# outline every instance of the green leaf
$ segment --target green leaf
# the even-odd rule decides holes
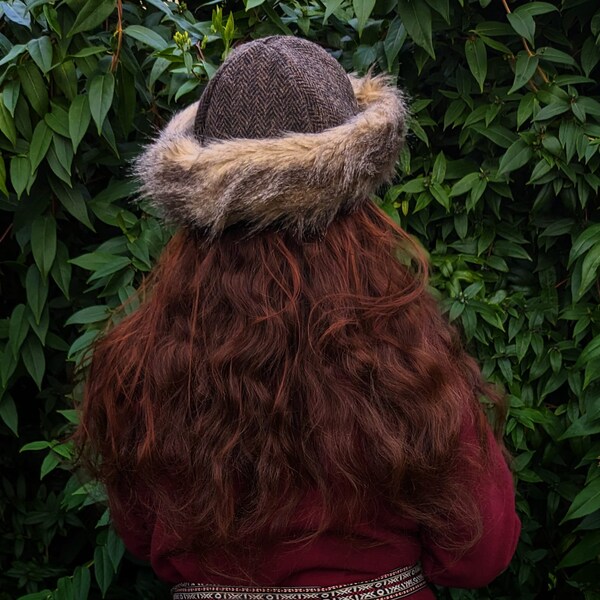
[[[53,104],[52,112],[46,114],[44,119],[48,126],[56,133],[68,139],[70,136],[69,127],[68,112],[61,107]]]
[[[484,42],[479,38],[472,39],[468,39],[465,44],[465,52],[468,64],[472,74],[479,85],[480,91],[483,92],[483,88],[487,72],[487,52]]]
[[[116,572],[118,568],[125,551],[125,547],[123,542],[112,527],[108,531],[106,543],[106,549],[114,570]]]
[[[87,307],[78,311],[68,318],[64,325],[81,324],[87,324],[105,321],[110,316],[110,308],[104,305],[93,306]]]
[[[88,597],[91,582],[91,578],[89,570],[87,567],[76,567],[73,578],[74,598],[75,600],[79,598],[83,599]]]
[[[15,156],[11,159],[10,168],[10,179],[18,198],[20,198],[27,185],[30,178],[31,171],[29,159],[25,156]]]
[[[95,548],[94,557],[94,565],[95,577],[101,591],[103,599],[111,583],[114,576],[114,570],[113,565],[107,550],[106,546],[99,546]]]
[[[52,445],[50,442],[41,440],[43,441],[36,441],[28,443],[24,445],[20,448],[19,452],[32,451],[38,451],[47,449],[51,447]]]
[[[54,67],[52,71],[52,75],[58,87],[63,93],[67,99],[72,100],[77,96],[77,72],[73,61],[68,60],[64,60]]]
[[[36,384],[39,390],[41,390],[41,386],[46,367],[44,352],[40,343],[37,337],[30,335],[26,340],[22,349],[22,356],[23,362],[28,372]]]
[[[26,315],[26,308],[24,304],[19,304],[13,309],[9,323],[9,347],[12,352],[12,355],[16,358],[21,347],[27,335],[29,328],[29,324]]]
[[[466,103],[461,99],[459,98],[452,101],[448,106],[445,113],[444,118],[444,129],[451,125],[455,126],[464,112],[466,108]]]
[[[360,72],[367,71],[375,62],[377,59],[377,51],[373,46],[365,44],[360,44],[352,56],[354,70]]]
[[[160,77],[167,69],[171,65],[170,61],[162,57],[158,57],[155,61],[151,70],[150,75],[148,81],[149,87],[152,88],[156,82]]]
[[[91,282],[113,274],[127,267],[132,263],[129,257],[119,256],[113,256],[112,260],[93,272],[88,278],[88,282]]]
[[[54,470],[60,463],[60,458],[51,451],[46,455],[41,465],[40,474],[40,480],[44,478],[47,474]]]
[[[95,271],[109,265],[114,264],[115,260],[119,258],[125,258],[123,257],[118,257],[113,254],[106,252],[97,251],[88,253],[72,259],[69,262],[84,269],[91,271]]]
[[[450,198],[443,186],[438,183],[433,182],[430,186],[429,190],[432,195],[439,204],[441,205],[448,211],[450,210],[451,204]]]
[[[46,18],[49,27],[62,38],[62,30],[59,23],[58,19],[58,15],[56,9],[48,4],[44,4],[43,9],[43,13]]]
[[[422,192],[426,189],[425,186],[425,182],[423,176],[418,178],[410,181],[404,184],[400,189],[398,193],[418,193]]]
[[[20,95],[20,82],[18,79],[14,79],[5,84],[1,97],[2,97],[2,101],[12,116],[14,117],[15,113],[16,106]]]
[[[103,54],[107,53],[107,48],[104,46],[89,46],[84,48],[69,56],[72,58],[82,58],[99,54]]]
[[[191,92],[199,87],[200,83],[196,79],[191,79],[180,85],[175,95],[175,101],[178,101],[180,97],[184,96],[186,94]]]
[[[30,140],[33,132],[31,120],[30,108],[26,98],[22,96],[18,100],[15,112],[15,123],[17,130],[25,140]]]
[[[98,331],[93,329],[89,329],[79,337],[75,340],[69,349],[67,355],[68,360],[72,360],[78,355],[83,352],[87,352],[99,333]]]
[[[598,279],[598,271],[600,267],[600,243],[599,243],[591,249],[586,255],[582,264],[582,275],[576,300],[579,300]]]
[[[432,169],[432,180],[439,183],[443,182],[445,178],[446,174],[447,166],[447,162],[444,153],[440,152],[437,156]]]
[[[116,200],[120,200],[126,198],[135,194],[137,190],[138,185],[133,179],[123,179],[121,180],[112,180],[93,198],[92,202],[95,204],[110,204]]]
[[[96,124],[98,135],[101,135],[104,121],[112,104],[115,82],[114,77],[111,72],[103,75],[98,75],[93,78],[90,84],[88,96],[90,113]]]
[[[586,346],[577,360],[576,367],[580,367],[585,364],[593,360],[600,358],[600,334],[591,340]]]
[[[431,10],[425,2],[418,0],[399,0],[397,9],[401,20],[412,40],[419,46],[425,49],[428,54],[431,58],[435,59],[435,53],[432,41],[432,19]]]
[[[77,410],[73,409],[66,409],[62,410],[58,410],[57,412],[65,417],[68,422],[72,424],[78,425],[80,421],[79,418],[79,414]]]
[[[531,56],[525,52],[519,52],[515,65],[515,76],[513,84],[509,91],[510,94],[527,84],[533,76],[539,64],[539,58],[536,56]]]
[[[483,195],[487,187],[488,182],[485,178],[479,177],[475,182],[472,189],[470,191],[465,205],[468,212],[472,211],[475,207],[480,199]]]
[[[481,177],[481,173],[474,172],[466,175],[453,185],[450,194],[451,197],[458,196],[466,193],[470,191]]]
[[[569,439],[577,437],[586,437],[595,435],[600,433],[600,421],[591,421],[587,415],[585,415],[572,423],[559,438],[561,440]]]
[[[573,57],[566,53],[551,47],[542,47],[537,49],[536,54],[541,60],[558,64],[562,64],[572,66],[576,66],[576,62]]]
[[[498,146],[501,148],[509,148],[517,136],[514,132],[500,125],[485,126],[481,124],[472,125],[472,129],[491,140]]]
[[[574,499],[567,513],[561,522],[561,524],[567,521],[583,517],[600,509],[600,477],[597,477],[587,484],[577,495]]]
[[[324,25],[331,15],[335,13],[338,9],[343,4],[344,0],[324,0],[324,4],[326,9],[324,14],[323,23]]]
[[[33,221],[31,229],[31,246],[34,259],[43,277],[46,278],[53,264],[56,254],[56,223],[54,219],[51,215],[39,216]]]
[[[56,259],[51,270],[51,276],[64,294],[65,298],[69,299],[69,290],[72,272],[72,266],[69,260],[68,250],[65,244],[59,241],[57,244],[57,248]]]
[[[0,66],[8,63],[12,61],[23,53],[27,48],[26,44],[15,44],[1,60],[0,58]]]
[[[83,186],[77,185],[71,188],[58,181],[50,179],[50,183],[52,188],[63,207],[75,218],[91,230],[95,231],[90,219],[86,201],[82,192]]]
[[[533,183],[548,174],[552,169],[552,165],[546,160],[542,159],[537,163],[532,172],[529,180],[527,184]]]
[[[28,62],[20,65],[17,72],[21,85],[23,91],[36,113],[42,117],[46,114],[48,107],[48,97],[47,86],[35,64],[31,62]]]
[[[48,153],[47,158],[47,162],[54,175],[55,176],[68,185],[71,185],[71,179],[70,172],[65,169],[58,159],[56,152],[54,147],[51,147]]]
[[[102,128],[101,136],[107,141],[108,145],[116,158],[119,159],[120,157],[119,152],[117,147],[115,135],[110,122],[108,119],[105,119]]]
[[[549,13],[554,11],[558,11],[557,7],[547,2],[542,2],[534,1],[518,6],[514,12],[523,15],[536,16]]]
[[[510,146],[500,161],[498,173],[499,176],[507,174],[527,164],[533,155],[532,149],[523,140],[519,139]]]
[[[43,279],[36,265],[31,265],[28,269],[26,276],[26,292],[28,304],[35,318],[35,322],[39,324],[48,294],[48,281]]]
[[[35,171],[48,152],[52,139],[52,131],[43,119],[37,124],[32,137],[29,152],[31,174]]]
[[[571,267],[574,261],[581,256],[600,240],[600,223],[596,223],[586,228],[577,238],[572,246],[567,266]]]
[[[568,103],[558,100],[558,101],[550,104],[541,109],[534,118],[535,121],[550,119],[555,117],[566,112],[570,109],[570,105]]]
[[[442,16],[446,23],[450,24],[450,0],[427,0],[427,2],[432,9]]]
[[[0,130],[12,144],[15,147],[17,134],[13,117],[8,110],[5,105],[3,94],[0,94]]]
[[[13,399],[9,394],[5,394],[0,400],[0,417],[7,427],[11,430],[14,435],[18,437],[18,414],[16,405]]]
[[[507,18],[514,31],[524,38],[533,46],[535,45],[534,41],[535,33],[535,22],[532,15],[517,11],[507,14]]]
[[[6,167],[4,159],[0,154],[0,191],[4,194],[7,198],[9,194],[6,184]]]
[[[8,20],[31,29],[31,15],[29,14],[27,5],[23,2],[19,0],[14,0],[10,3],[4,2],[2,7],[3,15]]]
[[[90,30],[101,24],[104,20],[108,18],[115,9],[115,0],[86,0],[85,4],[77,11],[77,15],[74,23],[67,35],[68,38],[72,37],[77,33]]]
[[[517,111],[517,126],[520,128],[525,122],[528,119],[533,115],[534,109],[538,104],[538,101],[533,93],[526,93],[521,99]]]
[[[265,1],[266,0],[244,0],[246,1],[246,5],[245,10],[247,11],[253,8],[255,8],[262,5]]]
[[[588,97],[580,96],[577,100],[577,104],[584,109],[586,113],[596,116],[600,116],[600,102],[592,98]]]
[[[71,173],[72,161],[74,156],[71,143],[63,137],[54,133],[52,143],[52,149],[54,152],[58,161],[69,177]]]
[[[396,16],[390,24],[384,43],[384,50],[387,62],[388,70],[391,71],[394,63],[399,53],[407,38],[407,33],[406,29],[399,18]]]
[[[49,325],[49,321],[50,323],[48,304],[43,308],[40,321],[37,324],[31,309],[27,315],[27,318],[30,326],[42,344],[45,345],[48,334]]]
[[[124,29],[124,34],[149,46],[157,51],[161,51],[167,48],[169,44],[157,33],[151,29],[140,25],[130,25]]]
[[[69,132],[74,151],[75,153],[88,128],[91,118],[90,108],[87,96],[77,96],[71,104],[68,115],[69,123]]]
[[[47,36],[42,36],[42,37],[30,40],[27,44],[28,51],[31,57],[44,74],[48,73],[52,67],[52,46],[50,38]]]
[[[358,29],[359,37],[362,37],[362,32],[372,12],[375,5],[375,0],[352,0],[354,11],[357,18],[358,24]]]
[[[593,557],[597,557],[600,553],[600,531],[595,531],[586,534],[579,543],[566,554],[557,566],[558,569],[562,569],[576,566],[588,562]]]
[[[587,38],[584,43],[583,46],[580,59],[582,69],[587,77],[589,77],[592,71],[600,61],[600,49],[596,44],[594,38]]]

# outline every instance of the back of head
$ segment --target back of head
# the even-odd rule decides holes
[[[142,306],[97,343],[88,378],[78,442],[96,464],[96,473],[111,489],[124,483],[131,489],[154,489],[153,507],[180,536],[183,545],[205,557],[216,548],[261,547],[282,534],[302,497],[311,489],[322,498],[322,526],[347,530],[379,505],[401,511],[443,539],[456,518],[477,528],[472,499],[459,481],[454,451],[464,413],[475,415],[478,391],[494,397],[426,290],[426,262],[414,242],[370,201],[370,194],[392,174],[404,133],[405,107],[402,96],[387,78],[349,78],[325,51],[306,41],[275,37],[253,42],[237,50],[214,77],[198,104],[175,116],[157,140],[146,149],[136,165],[145,191],[168,219],[180,225],[154,272]],[[176,494],[163,485],[170,478],[178,482]],[[440,494],[432,498],[429,490],[435,485]]]
[[[393,176],[396,159],[404,140],[406,107],[402,94],[389,78],[348,76],[327,52],[314,43],[289,37],[275,36],[243,45],[232,53],[208,84],[199,101],[174,117],[154,143],[149,145],[136,161],[135,169],[141,184],[141,191],[167,220],[181,226],[202,232],[207,238],[215,239],[229,227],[241,224],[250,235],[271,228],[290,231],[301,237],[305,234],[323,234],[337,215],[350,213],[368,202],[374,191]]]

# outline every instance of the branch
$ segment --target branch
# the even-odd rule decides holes
[[[123,11],[122,0],[117,0],[117,14],[118,18],[117,27],[115,33],[116,38],[117,36],[117,45],[115,53],[113,55],[111,65],[111,71],[114,72],[117,68],[119,61],[120,54],[122,45],[122,40],[123,34],[122,23]]]
[[[8,226],[0,238],[0,244],[2,243],[11,230],[13,225],[12,223],[8,225]]]
[[[525,50],[530,57],[535,56],[535,53],[531,49],[526,39],[523,36],[521,39]],[[545,83],[548,84],[550,81],[547,75],[539,65],[538,65],[536,70],[537,72]],[[508,5],[507,0],[501,0],[507,14],[513,13]]]

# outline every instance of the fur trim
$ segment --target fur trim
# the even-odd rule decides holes
[[[349,76],[361,111],[342,125],[316,133],[287,133],[278,138],[214,140],[202,147],[193,132],[197,103],[176,114],[154,143],[148,146],[135,163],[134,170],[141,183],[141,192],[169,221],[207,231],[210,237],[218,236],[227,226],[244,221],[254,232],[274,224],[295,229],[298,234],[323,231],[339,211],[349,212],[368,199],[378,186],[393,177],[395,162],[404,139],[407,110],[402,93],[383,76],[358,78]]]

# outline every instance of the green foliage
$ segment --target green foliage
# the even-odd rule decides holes
[[[512,567],[488,589],[475,592],[440,591],[441,598],[599,598],[598,557],[600,553],[600,283],[599,145],[600,141],[600,12],[596,0],[511,1],[473,0],[249,0],[193,10],[181,2],[90,0],[0,2],[0,434],[3,448],[1,484],[0,599],[165,598],[166,588],[154,580],[149,568],[128,557],[102,506],[102,490],[68,467],[73,451],[67,439],[76,415],[71,406],[81,396],[81,384],[72,384],[74,366],[151,268],[171,232],[160,226],[153,213],[130,205],[136,188],[128,178],[128,163],[172,111],[193,101],[232,47],[238,41],[271,34],[303,35],[332,49],[345,68],[364,72],[372,65],[397,77],[409,96],[412,108],[409,144],[400,157],[397,181],[381,199],[381,206],[421,241],[431,254],[433,286],[451,320],[459,323],[486,376],[506,387],[511,404],[506,436],[514,458],[523,535]]]

